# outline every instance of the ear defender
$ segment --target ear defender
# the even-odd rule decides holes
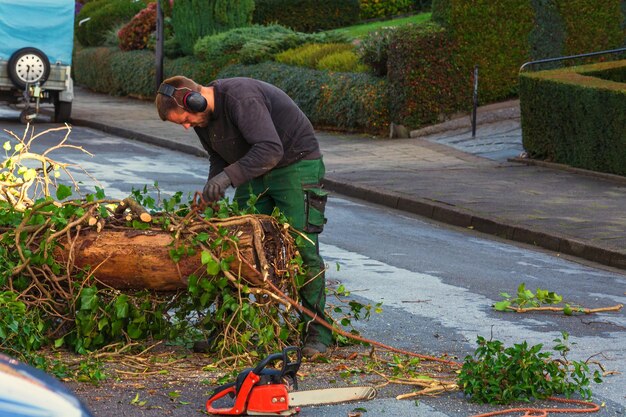
[[[205,98],[201,94],[197,92],[189,91],[184,95],[183,100],[183,106],[190,111],[195,113],[199,113],[205,111],[207,107],[207,102]]]
[[[169,97],[173,98],[177,105],[187,111],[194,113],[199,113],[205,111],[207,107],[207,101],[200,93],[192,91],[188,87],[176,88],[168,84],[163,83],[159,88],[158,93]],[[175,96],[177,90],[189,90],[183,95],[182,106]]]

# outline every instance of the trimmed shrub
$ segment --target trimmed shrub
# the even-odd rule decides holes
[[[596,74],[608,78],[624,79],[626,75],[626,61],[613,62],[587,65],[563,69],[520,74],[520,104],[524,147],[533,158],[549,160],[581,168],[626,176],[626,114],[623,110],[626,106],[626,84],[594,77]]]
[[[304,68],[294,67],[276,63],[266,62],[258,65],[235,65],[227,67],[218,74],[218,78],[242,76],[260,79],[275,85],[287,93],[300,107],[316,128],[332,128],[353,131],[363,131],[373,133],[387,133],[389,125],[387,82],[367,74],[333,73]]]
[[[131,21],[121,28],[118,34],[120,50],[121,49],[125,51],[147,49],[151,35],[156,31],[157,9],[156,1],[148,4],[148,6],[133,17]]]
[[[256,0],[253,18],[253,23],[264,24],[276,23],[302,32],[314,32],[349,26],[359,21],[359,0]]]
[[[254,0],[176,0],[172,12],[172,23],[174,30],[174,35],[177,39],[183,52],[188,55],[192,54],[195,43],[198,39],[234,28],[250,25],[254,6]]]
[[[432,22],[427,25],[409,25],[400,27],[392,33],[389,52],[389,62],[388,75],[390,91],[390,112],[393,116],[392,121],[414,128],[440,121],[450,115],[461,110],[470,110],[472,86],[468,78],[463,74],[454,59],[458,54],[458,47],[450,37],[449,32]]]
[[[389,17],[409,12],[414,5],[413,0],[359,0],[360,8],[360,19],[372,19]]]
[[[139,12],[146,7],[145,1],[119,0],[97,0],[86,4],[80,11],[75,20],[75,34],[82,46],[100,46],[104,40],[106,32],[110,30],[120,23],[125,23]],[[79,25],[80,22],[88,18],[88,20]]]
[[[76,83],[97,92],[101,92],[114,95],[121,94],[119,87],[115,82],[110,65],[111,57],[117,52],[117,48],[86,48],[76,49],[74,55],[72,65],[72,77]]]
[[[148,50],[123,52],[116,48],[95,47],[76,50],[73,62],[73,76],[76,83],[94,91],[114,95],[127,95],[144,98],[155,96],[155,56],[153,52]],[[233,62],[224,57],[220,61],[200,62],[192,56],[164,60],[164,74],[166,78],[175,75],[183,75],[205,85],[216,78],[217,73],[224,67]]]
[[[358,55],[352,50],[333,53],[322,58],[318,62],[316,68],[319,70],[323,70],[339,72],[350,72],[355,73],[366,72],[368,71],[368,67],[360,63]]]
[[[354,47],[350,44],[335,44],[337,43],[322,44],[312,43],[288,50],[276,55],[275,60],[280,63],[297,66],[312,68],[316,68],[320,59],[334,53],[346,51],[352,51]]]
[[[466,80],[470,79],[475,65],[479,66],[479,77],[480,101],[491,102],[512,97],[517,94],[517,80],[519,67],[530,58],[529,36],[534,26],[534,13],[529,0],[483,0],[470,4],[466,1],[452,0],[450,31],[453,39],[458,46],[458,57],[457,62]]]
[[[114,82],[118,87],[119,94],[127,95],[140,98],[149,98],[153,96],[155,92],[156,77],[155,72],[155,54],[151,51],[138,51],[119,52],[112,55],[109,63],[114,80]]]

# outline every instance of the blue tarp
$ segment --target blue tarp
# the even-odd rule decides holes
[[[0,58],[8,60],[16,50],[26,47],[33,47],[41,50],[46,54],[51,64],[59,62],[65,65],[71,65],[73,42],[73,35],[75,4],[74,0],[0,0]]]

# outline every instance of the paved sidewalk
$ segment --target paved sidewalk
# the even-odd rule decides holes
[[[497,143],[505,131],[507,136],[520,135],[518,102],[510,102],[479,108],[477,138],[472,140],[469,118],[465,117],[413,132],[410,139],[377,139],[361,135],[348,135],[320,132],[319,136],[327,168],[326,185],[332,191],[424,216],[439,221],[530,244],[626,270],[626,178],[510,161],[505,158],[489,159],[465,152],[479,141]],[[73,124],[92,127],[119,135],[198,155],[205,154],[193,132],[159,119],[153,103],[127,98],[112,97],[77,89],[73,109]]]

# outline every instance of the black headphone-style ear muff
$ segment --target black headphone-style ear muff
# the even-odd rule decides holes
[[[176,88],[171,85],[164,83],[162,83],[159,88],[158,93],[173,98],[177,105],[187,111],[195,113],[205,112],[207,106],[207,101],[201,94],[186,87]],[[189,90],[184,95],[182,99],[182,104],[176,99],[175,94],[177,90]]]

